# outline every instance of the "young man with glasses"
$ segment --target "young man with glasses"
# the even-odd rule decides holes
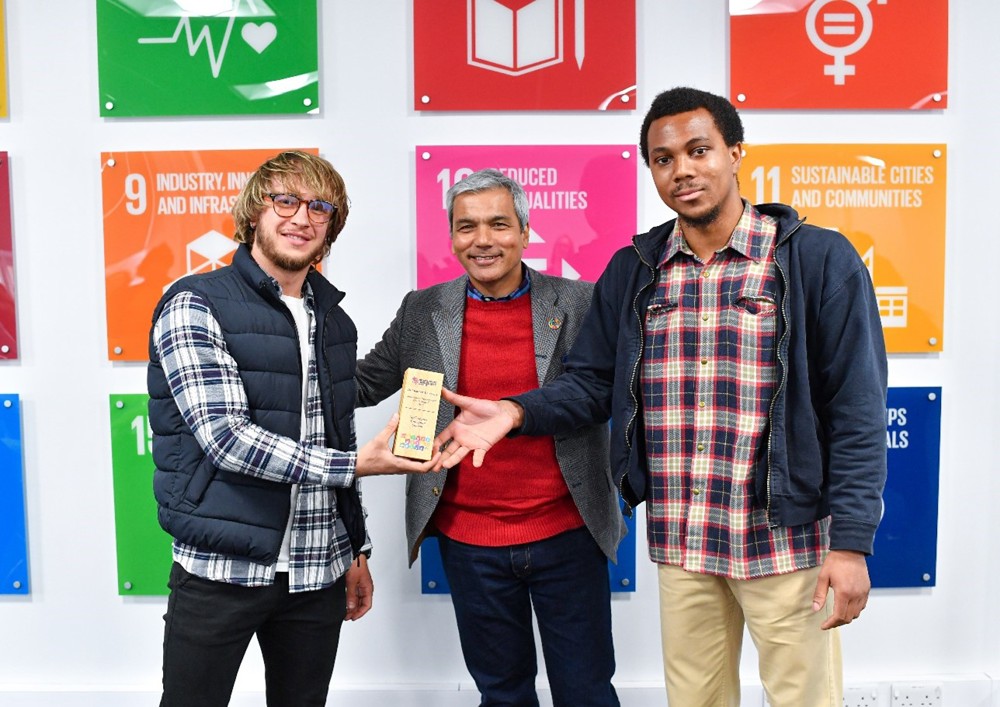
[[[436,460],[421,464],[393,456],[387,447],[396,419],[357,452],[354,427],[356,328],[339,304],[344,296],[315,270],[342,230],[349,212],[344,180],[326,160],[303,152],[285,152],[265,162],[250,178],[232,208],[239,246],[229,267],[181,279],[168,290],[154,311],[148,377],[155,471],[154,486],[160,523],[174,538],[164,641],[162,706],[214,707],[228,704],[242,658],[252,636],[257,637],[266,668],[267,705],[325,705],[343,621],[359,619],[371,606],[373,587],[366,560],[370,552],[357,476],[428,471]]]

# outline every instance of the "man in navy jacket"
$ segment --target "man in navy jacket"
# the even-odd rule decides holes
[[[804,224],[793,210],[781,204],[751,205],[740,198],[737,178],[744,133],[738,113],[724,98],[690,88],[675,88],[656,97],[644,121],[639,145],[661,198],[679,217],[637,237],[614,256],[600,280],[563,375],[538,390],[495,403],[446,394],[462,411],[436,441],[446,449],[441,463],[448,468],[471,451],[478,462],[494,442],[508,434],[549,434],[611,417],[611,464],[620,493],[631,507],[645,500],[650,558],[658,564],[664,665],[669,702],[681,705],[739,705],[739,658],[744,624],[748,627],[760,655],[760,675],[771,706],[840,705],[842,698],[841,658],[836,628],[857,618],[866,604],[870,583],[865,562],[879,521],[886,468],[884,424],[887,366],[880,320],[869,273],[849,242],[841,234]]]

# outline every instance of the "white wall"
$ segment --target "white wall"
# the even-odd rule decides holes
[[[683,83],[727,93],[727,6],[724,0],[638,0],[639,112],[609,114],[416,114],[412,111],[411,2],[322,0],[321,115],[310,117],[104,120],[97,117],[96,26],[94,3],[77,0],[6,0],[10,118],[0,124],[0,148],[10,153],[21,359],[0,364],[0,392],[21,395],[32,595],[0,598],[0,705],[87,704],[85,696],[122,691],[150,692],[121,704],[156,704],[164,600],[117,596],[107,400],[111,392],[145,392],[144,367],[106,361],[99,153],[103,150],[183,150],[309,145],[318,147],[345,176],[353,202],[351,217],[328,262],[328,276],[349,295],[344,304],[358,325],[362,351],[378,339],[405,292],[414,285],[414,144],[635,143],[643,110],[657,91]],[[954,0],[951,4],[949,108],[945,112],[744,113],[750,142],[947,142],[949,149],[944,353],[936,356],[892,356],[889,385],[944,386],[937,587],[874,593],[863,618],[843,632],[848,683],[964,676],[982,681],[1000,673],[1000,618],[993,593],[1000,522],[991,517],[998,494],[998,311],[994,289],[1000,255],[996,222],[998,74],[994,54],[1000,6],[995,0]],[[402,480],[377,479],[364,485],[374,543],[375,608],[362,622],[346,625],[333,683],[368,688],[381,683],[449,688],[470,683],[460,656],[449,599],[419,595],[419,572],[406,569],[402,521]],[[662,684],[654,568],[644,557],[643,523],[639,524],[638,592],[613,600],[620,685]],[[638,221],[643,230],[669,217],[642,169]],[[359,439],[371,437],[388,417],[393,403],[359,413]],[[246,663],[237,689],[253,691],[263,686],[259,658]],[[34,702],[18,692],[67,690],[59,700]],[[756,681],[753,650],[747,649],[743,668],[748,684]]]

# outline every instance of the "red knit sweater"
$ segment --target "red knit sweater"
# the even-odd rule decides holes
[[[451,471],[435,515],[436,527],[447,537],[465,543],[486,546],[514,545],[540,540],[583,525],[583,521],[571,497],[558,465],[553,437],[524,436],[504,439],[495,445],[486,456],[482,467],[475,469],[470,455]],[[510,301],[484,302],[468,298],[466,302],[457,389],[460,394],[494,400],[538,388],[529,293]]]

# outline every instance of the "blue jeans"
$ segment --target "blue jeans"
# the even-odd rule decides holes
[[[173,563],[169,581],[170,592],[165,619],[162,707],[224,707],[228,705],[239,668],[251,638],[256,635],[264,661],[267,705],[271,707],[324,707],[334,666],[342,623],[346,612],[345,578],[341,577],[336,583],[325,589],[291,594],[288,589],[287,573],[279,573],[273,586],[250,588],[203,579],[186,572],[179,564]]]
[[[555,707],[616,707],[620,704],[611,682],[615,667],[611,625],[610,589],[607,560],[585,527],[529,544],[498,547],[475,546],[440,537],[441,560],[451,589],[464,660],[481,694],[481,706],[535,707],[539,704],[535,689],[537,666],[532,620],[532,607],[536,617]]]

